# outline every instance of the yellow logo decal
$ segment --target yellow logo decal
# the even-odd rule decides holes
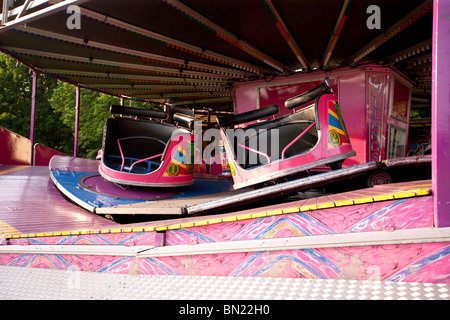
[[[173,163],[172,163],[168,166],[167,171],[168,175],[170,176],[174,176],[178,175],[180,170],[178,165]]]
[[[339,146],[341,143],[341,141],[339,133],[335,130],[330,130],[329,133],[329,139],[330,143],[334,146]]]

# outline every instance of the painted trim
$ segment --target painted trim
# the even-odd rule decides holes
[[[28,238],[52,236],[110,233],[151,232],[178,229],[234,221],[258,218],[291,213],[305,212],[323,209],[361,204],[365,204],[375,202],[400,199],[431,195],[431,188],[418,188],[411,190],[399,191],[394,193],[384,194],[359,198],[349,199],[339,201],[322,203],[317,204],[289,207],[282,209],[264,211],[248,214],[240,214],[222,217],[212,216],[208,219],[196,221],[190,221],[185,223],[165,224],[161,221],[162,225],[132,227],[117,228],[111,229],[102,229],[65,231],[25,234],[4,234],[4,238]]]
[[[139,258],[170,256],[186,256],[190,255],[269,251],[286,250],[298,250],[316,248],[330,248],[354,246],[364,246],[439,242],[450,242],[450,227],[445,228],[428,228],[406,229],[391,231],[375,231],[365,232],[296,237],[222,242],[167,246],[161,247],[148,246],[72,245],[32,245],[28,246],[14,245],[0,246],[0,254],[12,253],[29,254],[62,254],[85,255],[132,256]]]

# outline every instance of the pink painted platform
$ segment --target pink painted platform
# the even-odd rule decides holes
[[[117,224],[112,221],[91,213],[70,202],[61,195],[49,177],[49,170],[47,166],[32,166],[0,165],[0,233],[37,233],[64,230],[77,230],[112,227]]]
[[[13,190],[8,197],[6,187],[0,202],[1,237],[0,254],[0,265],[62,269],[98,272],[186,275],[203,275],[252,277],[256,276],[322,279],[344,279],[450,283],[450,229],[436,228],[432,207],[431,184],[429,180],[379,186],[372,188],[228,213],[124,225],[118,224],[83,210],[64,199],[54,188],[46,167],[1,166],[2,187],[10,183]]]

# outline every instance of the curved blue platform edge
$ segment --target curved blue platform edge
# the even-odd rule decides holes
[[[171,199],[184,198],[231,191],[233,190],[232,180],[196,179],[193,185],[181,188],[177,188],[172,195],[161,197],[153,195],[155,192],[149,191],[149,197],[144,199],[131,199],[125,195],[123,197],[107,195],[83,188],[80,184],[79,180],[96,174],[92,172],[57,170],[50,170],[50,177],[60,192],[69,199],[81,207],[91,212],[95,213],[96,208],[107,207],[137,203],[149,201],[154,201],[166,199]],[[105,183],[113,183],[106,180]],[[131,192],[127,191],[128,195]]]

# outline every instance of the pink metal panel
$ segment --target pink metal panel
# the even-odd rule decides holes
[[[117,225],[116,223],[85,211],[76,205],[66,200],[58,191],[49,177],[49,171],[48,167],[42,166],[28,166],[14,171],[15,167],[10,167],[11,170],[6,170],[0,171],[0,221],[16,229],[22,233],[36,233],[52,231],[62,231],[101,228]]]
[[[257,96],[257,91],[255,90],[253,85],[245,85],[239,86],[234,88],[234,94],[236,98],[235,101],[235,113],[242,113],[248,111],[254,110],[258,108],[257,101],[258,97]]]
[[[64,269],[77,267],[83,271],[129,273],[138,271],[143,274],[161,274],[228,276],[246,276],[295,277],[314,279],[350,279],[363,280],[449,283],[449,269],[450,247],[448,242],[410,243],[324,247],[297,249],[264,250],[224,253],[190,254],[148,257],[129,257],[94,255],[57,254],[57,260],[50,255],[30,254],[0,254],[0,264],[7,265]],[[428,228],[432,226],[431,197],[421,197],[310,211],[276,215],[260,218],[230,220],[226,222],[171,229],[166,231],[163,245],[168,246],[203,244],[229,241],[233,243],[248,240],[302,237],[332,235],[336,239],[348,233],[361,233],[375,231],[388,231],[412,228]],[[146,232],[83,234],[62,236],[10,239],[10,244],[21,245],[46,244],[75,245],[156,245],[156,231]],[[171,224],[194,222],[208,217],[198,217],[168,221]],[[264,208],[270,210],[281,210],[280,205]],[[318,203],[318,198],[300,202]],[[257,209],[252,209],[240,213],[248,213]],[[216,214],[209,219],[217,218]]]
[[[47,147],[37,143],[34,147],[34,165],[37,166],[48,166],[50,162],[50,161],[54,155],[64,155],[64,154],[56,150]]]
[[[450,169],[449,165],[450,161],[450,97],[449,93],[450,83],[450,35],[448,31],[450,28],[450,2],[442,0],[434,0],[433,13],[433,44],[432,48],[433,52],[432,75],[432,174],[435,216],[437,227],[450,227]]]
[[[6,129],[0,126],[0,164],[7,165],[29,165],[31,158],[31,144],[30,140],[24,137]]]
[[[346,159],[343,165],[345,167],[368,162],[367,154],[366,133],[366,121],[365,123],[366,115],[365,72],[349,72],[339,75],[339,102],[341,110],[351,142],[352,146],[356,153],[356,156]]]
[[[390,91],[390,74],[386,72],[382,72],[378,71],[367,73],[366,87],[367,103],[367,130],[366,128],[367,139],[368,161],[380,161],[386,159],[387,132],[387,111],[389,107],[389,97],[386,93]]]

